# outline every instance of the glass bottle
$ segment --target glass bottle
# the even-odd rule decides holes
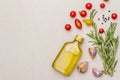
[[[76,65],[78,61],[81,57],[82,56],[82,52],[81,45],[84,39],[82,36],[78,35],[77,34],[73,41],[69,42],[66,42],[63,46],[58,54],[52,64],[52,67],[59,72],[66,76],[69,76],[72,72]]]

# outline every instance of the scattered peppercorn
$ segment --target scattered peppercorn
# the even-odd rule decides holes
[[[101,20],[102,21],[101,24],[104,25],[102,24],[106,23],[110,20],[110,16],[107,16],[103,14],[100,19],[99,17],[98,20],[99,22]]]
[[[100,19],[101,18],[98,18],[98,22]]]
[[[108,17],[108,20],[110,20],[110,17]]]
[[[108,12],[111,12],[109,9]]]
[[[103,25],[105,23],[100,23]]]

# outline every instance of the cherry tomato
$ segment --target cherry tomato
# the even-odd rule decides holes
[[[83,10],[78,13],[82,16],[80,17],[85,17],[87,14],[88,13],[84,10]]]
[[[80,20],[79,19],[75,19],[75,25],[78,29],[82,29],[82,24]]]
[[[111,17],[112,19],[116,19],[118,17],[117,14],[118,13],[112,13]]]
[[[104,29],[102,28],[100,28],[99,31],[99,33],[104,33]]]
[[[103,3],[101,3],[100,6],[101,8],[105,8],[105,4]]]
[[[92,3],[86,3],[85,7],[89,10],[92,8]]]
[[[73,19],[76,15],[76,12],[75,11],[71,11],[70,14],[70,15]]]
[[[108,0],[103,0],[106,1],[110,1]]]
[[[67,31],[71,30],[71,25],[70,24],[66,24],[65,27],[65,28]]]

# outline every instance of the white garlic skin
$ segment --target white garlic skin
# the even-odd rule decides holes
[[[92,68],[93,75],[96,77],[100,77],[104,74],[103,73],[102,71],[97,69],[98,68]]]
[[[77,67],[77,70],[82,73],[83,73],[87,72],[88,68],[88,62],[87,61],[83,61],[85,62],[81,62]]]
[[[97,52],[96,48],[88,48],[89,53],[91,58],[94,59],[96,56]]]

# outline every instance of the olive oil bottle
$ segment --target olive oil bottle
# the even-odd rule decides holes
[[[69,42],[66,42],[63,46],[58,54],[52,64],[52,67],[59,72],[66,76],[69,76],[72,72],[76,65],[78,61],[82,55],[82,52],[81,45],[84,39],[82,36],[78,35],[77,34],[73,41]]]

